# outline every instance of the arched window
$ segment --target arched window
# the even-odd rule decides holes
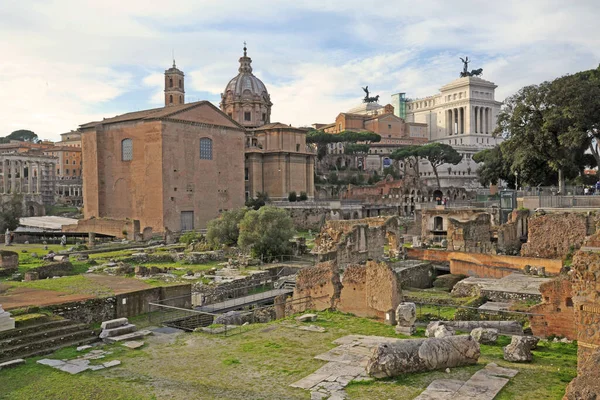
[[[173,79],[171,78],[169,78],[169,87],[173,87]]]
[[[121,144],[122,150],[122,161],[131,161],[133,158],[133,144],[132,139],[124,139]]]
[[[171,94],[169,97],[169,103],[172,104],[173,102],[173,97]]]
[[[208,160],[212,160],[212,140],[209,138],[201,138],[200,141],[200,159]]]

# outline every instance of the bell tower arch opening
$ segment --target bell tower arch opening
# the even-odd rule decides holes
[[[171,68],[165,70],[165,87],[164,91],[165,95],[165,106],[170,106],[185,104],[184,76],[184,73],[176,67],[175,59],[173,60],[173,64]]]

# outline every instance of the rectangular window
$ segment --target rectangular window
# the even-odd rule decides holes
[[[249,169],[247,168],[245,168],[245,181],[248,181],[249,179]]]
[[[251,121],[251,112],[244,112],[244,120],[247,121]]]
[[[263,113],[262,116],[262,121],[266,121],[266,113]]]
[[[200,141],[200,159],[208,160],[212,160],[212,140],[209,138],[201,138]]]
[[[69,169],[66,169],[65,172],[66,175],[69,175]]]

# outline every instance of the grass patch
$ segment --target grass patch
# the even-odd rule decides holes
[[[38,280],[26,282],[11,282],[10,287],[21,287],[38,289],[56,291],[71,294],[93,295],[99,297],[106,297],[111,296],[115,293],[108,287],[94,282],[81,275],[75,275],[73,276],[67,276],[59,278]]]
[[[283,326],[280,321],[257,325],[244,333],[227,337],[197,333],[182,334],[178,340],[166,341],[156,336],[146,339],[150,344],[139,350],[131,351],[118,345],[104,347],[115,352],[104,360],[119,359],[123,365],[106,371],[87,372],[77,375],[71,375],[29,362],[25,365],[0,373],[1,397],[9,399],[71,399],[76,400],[114,398],[118,399],[189,398],[191,393],[199,393],[199,398],[214,399],[306,399],[310,397],[309,391],[290,387],[289,384],[308,376],[326,363],[313,357],[334,347],[333,340],[349,334],[355,334],[397,337],[393,327],[368,318],[360,318],[337,312],[319,312],[317,321],[311,323],[326,328],[324,333],[305,332]],[[475,372],[490,362],[494,362],[501,366],[520,370],[499,395],[497,399],[561,399],[568,381],[576,374],[576,344],[540,342],[532,363],[520,364],[505,362],[502,357],[502,346],[508,344],[510,338],[500,337],[499,342],[492,346],[482,344],[480,361],[476,365],[452,369],[449,374],[443,371],[409,374],[393,379],[351,383],[346,389],[350,399],[413,399],[435,379],[457,379],[465,381]],[[66,349],[48,358],[73,358],[78,354],[72,349]],[[422,327],[416,336],[424,336]],[[283,322],[293,322],[293,316]]]

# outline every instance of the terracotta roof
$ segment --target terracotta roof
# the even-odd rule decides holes
[[[106,118],[101,121],[92,122],[80,125],[80,128],[86,128],[93,127],[99,124],[108,124],[139,120],[151,120],[172,117],[181,112],[203,105],[208,105],[222,114],[222,111],[206,100],[196,102],[151,109],[132,112],[120,115],[110,118]],[[238,123],[225,114],[223,113],[224,116],[238,127],[243,128]]]

